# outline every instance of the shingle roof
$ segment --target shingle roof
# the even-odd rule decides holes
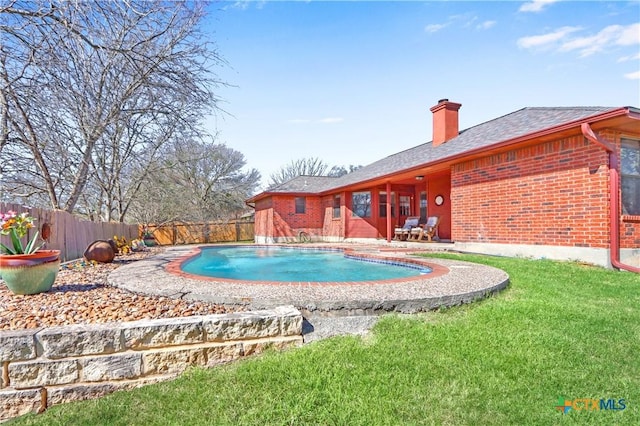
[[[333,181],[337,179],[336,177],[320,176],[306,176],[302,175],[294,178],[275,187],[268,190],[267,192],[274,193],[318,193],[330,187]]]
[[[346,175],[337,178],[301,176],[268,191],[275,192],[319,193],[411,169],[481,148],[487,148],[498,143],[541,131],[616,109],[611,107],[527,107],[461,131],[458,136],[434,148],[431,142],[425,143],[379,160]]]
[[[475,149],[486,147],[508,140],[608,111],[614,108],[608,107],[571,107],[537,108],[525,108],[461,131],[458,136],[434,148],[431,142],[426,143],[389,156],[341,177],[331,182],[333,186],[323,189],[328,190],[398,172],[443,159]]]

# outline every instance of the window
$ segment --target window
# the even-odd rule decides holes
[[[387,217],[387,211],[386,207],[387,201],[387,192],[383,191],[379,193],[379,217]],[[391,217],[395,217],[395,193],[391,191],[391,197],[390,201],[391,205]]]
[[[368,190],[363,192],[356,192],[352,193],[352,216],[357,217],[366,218],[371,217],[371,194]]]
[[[399,202],[400,216],[407,216],[411,215],[411,197],[406,195],[402,196],[402,194],[399,198]]]
[[[427,195],[426,191],[422,191],[421,193],[420,191],[420,223],[425,223],[427,219]]]
[[[333,199],[333,218],[336,219],[341,217],[341,199],[340,195],[335,195]]]
[[[306,210],[306,198],[304,197],[296,197],[295,200],[295,213],[298,214],[304,214]]]
[[[640,215],[640,140],[622,139],[621,154],[621,169],[622,191],[622,207],[624,215]]]

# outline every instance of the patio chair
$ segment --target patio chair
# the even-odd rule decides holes
[[[440,222],[440,216],[432,216],[427,219],[427,223],[422,227],[414,228],[410,231],[410,238],[415,238],[416,241],[421,241],[425,240],[431,242],[438,239],[438,226]]]
[[[419,216],[410,216],[407,217],[403,226],[401,227],[396,227],[394,231],[394,239],[397,240],[403,241],[407,240],[410,234],[411,228],[418,226]]]

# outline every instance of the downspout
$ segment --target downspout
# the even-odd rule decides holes
[[[610,202],[610,260],[611,264],[614,268],[626,270],[631,272],[640,273],[640,268],[625,264],[620,262],[619,220],[620,191],[619,186],[619,170],[618,157],[616,151],[616,147],[606,141],[599,138],[588,123],[581,123],[581,131],[585,138],[597,145],[606,150],[609,156]]]
[[[392,224],[391,219],[392,221],[391,212],[391,186],[390,182],[386,182],[386,187],[387,200],[386,207],[386,216],[387,242],[389,243],[391,242]]]

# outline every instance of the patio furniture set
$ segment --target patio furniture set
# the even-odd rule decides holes
[[[432,216],[427,219],[426,223],[420,224],[420,216],[409,216],[402,227],[396,227],[394,231],[394,240],[403,241],[420,241],[433,242],[439,240],[438,233],[438,226],[440,222],[440,216]]]

